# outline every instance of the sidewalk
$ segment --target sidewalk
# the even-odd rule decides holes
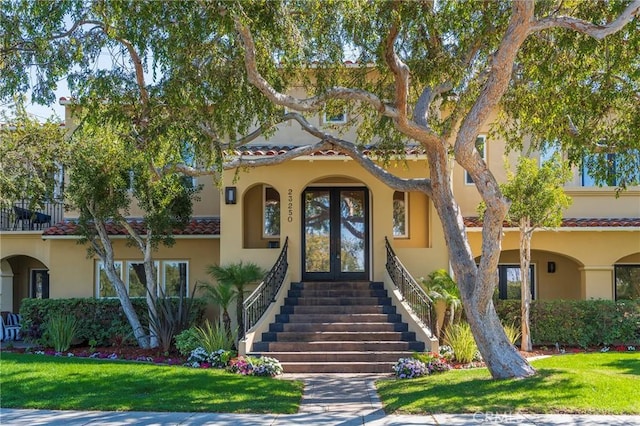
[[[640,416],[580,415],[556,415],[484,413],[453,415],[449,414],[425,415],[385,415],[375,389],[374,381],[381,376],[371,375],[318,375],[284,375],[285,379],[299,379],[305,381],[305,389],[299,413],[289,415],[259,414],[181,413],[127,412],[90,412],[10,409],[0,408],[0,424],[16,426],[63,425],[81,426],[88,425],[112,426],[129,425],[187,426],[204,425],[227,426],[256,426],[319,425],[354,426],[358,425],[385,426],[442,425],[514,425],[537,426],[568,426],[572,425],[589,426],[603,425],[626,426],[640,425]]]

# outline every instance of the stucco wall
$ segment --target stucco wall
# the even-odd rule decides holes
[[[252,188],[257,184],[271,185],[280,193],[281,207],[281,240],[289,236],[289,256],[292,281],[301,280],[302,194],[307,186],[315,184],[327,185],[331,184],[346,185],[362,184],[370,190],[370,239],[372,280],[382,281],[386,259],[384,240],[385,236],[391,239],[393,222],[393,190],[373,177],[355,162],[346,158],[342,159],[310,158],[306,157],[279,165],[241,171],[239,178],[234,184],[238,190],[238,199],[242,200],[247,193],[253,198]],[[442,237],[442,231],[438,221],[433,219],[432,206],[425,199],[413,194],[410,200],[411,231],[416,237],[415,248],[399,248],[407,257],[402,257],[410,271],[420,275],[426,275],[434,269],[446,267],[448,259]],[[243,216],[249,214],[241,203],[234,205],[221,204],[222,231],[220,260],[222,264],[234,262],[240,259],[251,260],[269,268],[277,256],[278,249],[243,249],[242,243],[243,227]],[[425,160],[408,161],[408,167],[398,165],[393,171],[407,177],[414,176],[426,177],[428,173]],[[224,177],[226,182],[233,182],[233,172],[227,172]],[[261,216],[255,216],[256,226],[261,226]],[[413,242],[401,242],[398,246],[407,245]]]

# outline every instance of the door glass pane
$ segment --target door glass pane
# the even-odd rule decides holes
[[[330,272],[330,193],[326,190],[319,190],[305,192],[305,268],[306,272]]]
[[[365,269],[365,223],[364,212],[365,206],[364,191],[358,190],[340,192],[340,248],[341,272],[363,272]]]

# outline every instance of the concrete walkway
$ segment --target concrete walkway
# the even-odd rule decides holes
[[[194,425],[239,426],[333,425],[340,426],[370,425],[377,426],[446,425],[506,425],[553,426],[640,425],[640,416],[619,416],[555,415],[483,413],[456,415],[445,414],[429,415],[385,415],[375,389],[374,381],[383,376],[369,375],[291,375],[284,375],[284,379],[299,379],[305,381],[305,389],[299,413],[290,415],[259,414],[179,413],[127,412],[90,412],[8,409],[0,408],[0,424],[21,426],[64,425],[82,426],[87,425],[154,425],[189,426]]]

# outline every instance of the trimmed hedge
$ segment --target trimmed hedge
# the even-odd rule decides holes
[[[79,325],[76,339],[86,343],[94,339],[97,346],[135,342],[132,329],[125,315],[119,300],[115,299],[73,298],[71,299],[23,299],[20,310],[22,317],[22,331],[26,340],[36,342],[42,337],[43,327],[51,316],[63,314],[72,314],[78,321]],[[207,303],[205,299],[197,298],[192,302],[190,325],[202,323]],[[132,303],[143,325],[148,323],[148,314],[146,300],[142,298],[131,298]]]
[[[530,316],[531,338],[534,345],[556,345],[586,347],[592,346],[620,344],[627,345],[640,345],[640,301],[580,300],[559,300],[555,301],[532,301],[531,305]],[[495,304],[498,315],[506,323],[514,323],[518,326],[521,321],[520,300],[498,300]]]

